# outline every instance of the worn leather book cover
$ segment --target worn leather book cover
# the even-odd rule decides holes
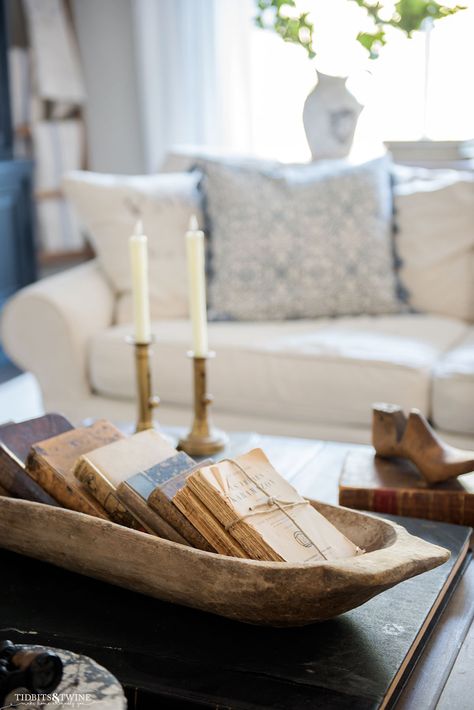
[[[345,461],[339,482],[339,503],[344,506],[357,509],[433,520],[464,525],[474,525],[474,472],[462,475],[455,479],[434,485],[427,484],[412,463],[403,459],[385,459],[374,455],[372,450],[355,451],[349,453]]]
[[[13,497],[7,490],[0,485],[0,496],[7,497]]]
[[[153,430],[147,430],[113,442],[82,455],[77,461],[73,471],[74,475],[108,513],[113,521],[132,527],[140,527],[141,525],[118,497],[116,492],[119,485],[132,475],[149,466],[151,461],[156,462],[162,461],[177,452],[160,434]]]
[[[107,444],[84,454],[77,460],[73,472],[75,476],[106,511],[115,522],[137,528],[144,528],[148,531],[166,537],[165,532],[173,535],[173,531],[167,525],[155,520],[155,514],[147,515],[148,511],[144,511],[142,501],[132,494],[119,496],[116,489],[126,480],[151,466],[167,459],[176,452],[169,442],[154,430],[146,430]],[[173,536],[174,541],[183,542],[182,536]]]
[[[247,553],[249,559],[295,562],[304,562],[341,559],[354,556],[363,552],[317,511],[275,470],[261,449],[255,449],[235,459],[226,459],[216,464],[200,469],[188,476],[185,489],[179,490],[172,501],[186,514],[183,502],[183,490],[188,489],[198,498],[223,527],[225,532],[231,535]]]
[[[59,414],[52,413],[23,422],[0,425],[0,485],[12,496],[46,504],[57,506],[57,501],[50,495],[34,480],[28,474],[25,469],[26,460],[31,446],[36,442],[50,438],[62,433],[69,431],[73,428],[70,422]]]
[[[64,507],[106,519],[110,518],[104,509],[74,476],[73,471],[75,464],[80,456],[106,444],[124,438],[122,433],[107,420],[99,420],[90,426],[77,428],[59,435],[37,443],[32,446],[26,462],[26,469],[32,478]]]
[[[140,436],[139,443],[146,443],[146,451],[142,448],[131,461],[131,466],[125,466],[124,472],[138,471],[121,482],[117,488],[117,495],[122,502],[145,527],[149,531],[159,536],[172,541],[191,546],[195,545],[194,541],[183,535],[182,531],[174,526],[148,505],[149,496],[157,486],[164,483],[178,471],[174,463],[177,452],[161,435],[154,431],[148,431],[146,437]],[[183,454],[186,459],[186,465],[193,464],[193,460]],[[136,447],[136,438],[132,447]],[[138,460],[143,466],[138,465]]]
[[[79,460],[86,467],[90,464],[91,476],[98,471],[102,474],[102,478],[98,481],[98,489],[106,495],[108,491],[113,491],[126,479],[135,474],[148,469],[174,456],[177,452],[167,439],[160,435],[157,431],[150,429],[101,445],[93,450],[83,453]]]
[[[145,530],[150,533],[171,541],[179,543],[184,545],[191,546],[189,542],[177,531],[148,506],[146,500],[146,495],[140,485],[131,486],[125,481],[117,487],[117,496],[123,504],[141,524]]]
[[[185,521],[185,525],[177,526],[170,520],[163,517],[159,511],[146,508],[149,495],[158,486],[164,483],[177,474],[194,466],[195,462],[183,452],[178,453],[165,437],[155,430],[146,430],[99,448],[80,457],[74,469],[74,474],[108,512],[114,520],[115,514],[129,511],[129,518],[134,519],[156,534],[175,541],[209,549],[209,545],[191,525]]]
[[[209,465],[211,460],[198,464],[184,452],[178,452],[173,456],[146,473],[155,486],[147,498],[148,505],[187,539],[196,548],[215,552],[215,547],[209,544],[208,539],[200,533],[198,528],[190,521],[189,516],[185,516],[172,501],[177,492],[185,486],[186,479],[191,473],[204,465]]]
[[[142,525],[132,514],[119,499],[116,492],[116,488],[110,484],[109,480],[85,456],[81,456],[74,466],[73,473],[76,478],[89,492],[94,498],[106,511],[112,521],[125,526],[135,529],[143,529]]]

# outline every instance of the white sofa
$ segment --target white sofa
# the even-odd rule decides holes
[[[375,401],[396,401],[406,408],[419,407],[447,439],[462,446],[474,446],[474,217],[472,200],[474,186],[466,176],[422,177],[402,178],[398,192],[399,246],[404,263],[400,274],[413,293],[414,304],[425,312],[384,316],[259,323],[220,322],[210,323],[210,345],[218,357],[209,363],[209,386],[215,398],[213,417],[221,427],[356,442],[369,442],[371,405]],[[14,297],[4,310],[2,336],[5,349],[19,366],[34,373],[40,382],[46,409],[60,411],[76,422],[91,417],[105,416],[116,422],[133,421],[135,416],[133,351],[124,338],[131,330],[130,324],[116,322],[117,295],[97,260],[29,286]],[[185,354],[190,345],[190,326],[187,318],[162,318],[154,323],[154,384],[162,402],[157,414],[162,423],[188,425],[191,418],[191,365]]]

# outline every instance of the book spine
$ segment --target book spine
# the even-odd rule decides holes
[[[29,475],[43,488],[51,495],[55,498],[58,503],[69,509],[84,513],[107,520],[109,520],[109,517],[104,509],[84,490],[79,489],[79,483],[74,487],[67,483],[62,476],[52,469],[46,461],[38,458],[33,452],[27,457],[26,469]]]
[[[136,529],[142,529],[141,523],[137,520],[132,515],[117,497],[115,488],[95,466],[85,458],[81,458],[76,464],[73,471],[74,475],[93,497],[105,510],[109,515],[111,520],[124,526]]]
[[[395,489],[364,489],[345,487],[340,487],[339,494],[339,505],[355,509],[438,521],[470,526],[474,526],[474,495],[461,491],[455,491],[436,489],[399,490]]]
[[[149,532],[163,538],[188,546],[191,544],[155,512],[146,503],[137,493],[124,482],[117,487],[117,495],[119,499],[123,504],[143,526]]]
[[[23,499],[59,507],[57,501],[48,494],[36,481],[31,478],[20,463],[0,445],[0,484],[7,492],[16,497]]]
[[[189,541],[190,544],[198,549],[214,552],[214,549],[197,529],[192,525],[178,508],[164,496],[158,487],[149,497],[147,501],[148,506],[158,514],[185,538]]]

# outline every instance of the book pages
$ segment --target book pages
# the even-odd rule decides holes
[[[362,551],[344,536],[340,531],[310,505],[271,465],[262,450],[254,449],[246,455],[201,469],[188,478],[188,487],[220,521],[224,527],[242,546],[252,558],[294,562],[312,562],[345,558],[357,555]]]
[[[245,558],[249,556],[239,543],[230,535],[225,531],[221,523],[214,517],[197,496],[187,488],[183,488],[175,495],[174,502],[178,508],[196,528],[200,533],[210,544],[212,549],[223,555]]]

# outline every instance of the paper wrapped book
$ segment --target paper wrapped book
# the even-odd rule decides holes
[[[173,499],[174,503],[188,518],[215,549],[222,549],[223,544],[237,543],[250,559],[296,562],[311,562],[352,557],[362,552],[322,515],[313,508],[273,467],[261,449],[255,449],[233,460],[226,459],[221,462],[197,470],[187,478],[186,486],[177,493]],[[202,523],[208,517],[219,524],[210,526]],[[199,505],[193,506],[194,499],[199,500]]]

